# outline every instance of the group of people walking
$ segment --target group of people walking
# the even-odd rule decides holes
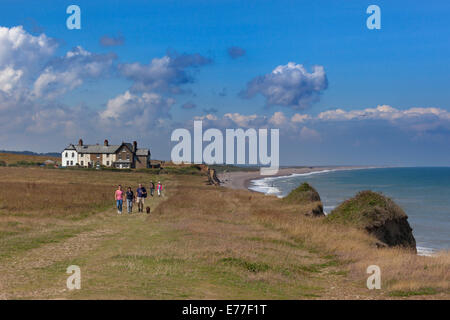
[[[123,191],[120,184],[114,194],[118,214],[122,214],[122,210],[124,201],[126,201],[127,212],[132,214],[133,203],[137,203],[138,207],[138,212],[143,212],[144,210],[145,199],[146,199],[148,194],[146,188],[140,183],[137,189],[136,188],[136,193],[133,192],[131,187],[128,187],[126,192]],[[150,197],[154,197],[155,188],[158,196],[159,198],[162,194],[163,187],[162,184],[159,180],[156,186],[156,188],[153,180],[150,184]],[[147,213],[149,213],[149,207],[147,207]]]

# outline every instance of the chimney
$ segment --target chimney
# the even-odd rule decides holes
[[[83,146],[83,140],[81,139],[79,139],[78,145],[81,146]]]
[[[108,144],[109,144],[107,139],[105,139],[104,142],[104,146],[108,146]]]
[[[136,152],[137,150],[137,142],[135,141],[133,141],[133,144],[134,150],[132,151]]]

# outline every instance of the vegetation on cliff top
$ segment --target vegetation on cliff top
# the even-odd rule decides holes
[[[304,204],[319,201],[321,201],[319,193],[311,186],[308,183],[304,182],[298,187],[290,192],[288,196],[287,196],[282,200],[288,203]]]
[[[407,216],[401,207],[396,204],[389,198],[379,193],[371,191],[361,191],[354,197],[343,202],[327,216],[327,220],[341,223],[354,225],[360,227],[369,227],[386,221],[407,218]]]

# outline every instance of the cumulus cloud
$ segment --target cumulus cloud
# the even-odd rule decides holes
[[[297,113],[293,115],[290,120],[291,120],[292,123],[301,123],[306,121],[312,118],[310,116],[306,114],[301,114]]]
[[[120,46],[124,45],[125,41],[125,39],[123,35],[121,34],[119,34],[116,36],[103,35],[100,39],[99,42],[101,46],[107,47]]]
[[[385,105],[374,108],[370,108],[359,110],[345,111],[341,109],[332,110],[320,113],[316,116],[305,114],[296,113],[290,118],[280,111],[275,112],[269,116],[253,114],[247,115],[239,113],[227,113],[220,117],[210,114],[195,119],[204,120],[206,126],[214,126],[220,128],[231,128],[235,127],[250,128],[279,128],[281,132],[292,137],[298,137],[303,140],[313,140],[320,141],[322,137],[319,130],[312,128],[335,122],[356,122],[361,122],[358,127],[365,126],[365,121],[380,121],[393,128],[411,132],[413,136],[422,136],[425,134],[432,134],[446,132],[450,132],[450,112],[443,109],[435,108],[413,108],[401,110]]]
[[[174,100],[170,98],[165,98],[155,93],[134,94],[127,90],[124,94],[119,95],[114,98],[109,100],[105,109],[99,113],[101,123],[107,126],[112,125],[116,125],[133,127],[138,131],[147,130],[151,127],[161,125],[164,121],[164,119],[170,118],[169,110],[174,103]]]
[[[19,69],[20,70],[16,70],[9,66],[4,69],[0,71],[0,90],[1,90],[7,93],[10,93],[13,88],[17,86],[17,84],[20,80],[22,78],[24,71]]]
[[[0,101],[3,105],[3,109],[9,103],[13,101],[17,101],[28,94],[28,84],[32,81],[55,51],[57,47],[57,43],[52,39],[43,34],[38,36],[34,36],[26,32],[21,25],[13,28],[0,27]]]
[[[227,49],[228,54],[232,59],[236,59],[245,55],[246,52],[245,51],[243,48],[236,46],[232,46]]]
[[[85,79],[104,77],[107,73],[113,62],[116,57],[114,54],[95,54],[85,50],[80,46],[78,46],[67,52],[65,56],[61,58],[56,58],[50,62],[34,83],[33,93],[38,97],[44,97],[53,98],[77,87],[81,85]]]
[[[238,113],[227,113],[220,117],[213,114],[206,114],[208,115],[194,117],[195,120],[203,120],[205,126],[217,127],[222,129],[229,128],[237,127],[246,128],[257,128],[266,127],[268,123],[268,119],[266,116],[254,114],[250,115],[245,115]]]
[[[89,52],[79,46],[69,51],[61,57],[56,57],[57,42],[44,34],[38,35],[32,35],[25,31],[21,25],[13,28],[0,27],[0,117],[9,119],[0,128],[1,135],[6,135],[15,141],[19,141],[28,135],[33,134],[32,140],[51,137],[56,141],[55,132],[59,139],[76,134],[81,134],[85,131],[94,132],[98,116],[87,108],[79,106],[68,106],[56,101],[45,99],[58,96],[80,85],[87,79],[98,78],[106,75],[115,58],[113,54],[100,55]]]
[[[320,113],[317,118],[321,120],[337,120],[335,121],[352,120],[375,119],[382,120],[389,120],[393,121],[396,120],[433,118],[437,119],[450,120],[450,114],[447,110],[436,108],[413,108],[402,110],[394,108],[388,105],[381,105],[374,108],[368,108],[360,110],[353,110],[347,111],[340,109],[331,110]]]
[[[283,112],[275,112],[271,118],[269,119],[269,123],[271,123],[277,126],[280,126],[286,124],[288,120],[286,117]]]
[[[314,66],[310,74],[303,65],[290,62],[286,65],[281,65],[276,67],[271,73],[257,77],[249,82],[245,90],[240,93],[241,97],[247,98],[251,98],[258,94],[264,95],[267,106],[284,106],[291,107],[295,109],[303,109],[309,106],[313,102],[317,100],[321,92],[327,88],[328,83],[325,71],[322,66]]]
[[[44,64],[54,53],[57,47],[57,42],[43,34],[36,36],[31,35],[24,30],[22,26],[12,27],[13,28],[0,27],[0,69],[7,67],[17,70],[18,69],[34,71]]]
[[[175,53],[169,54],[161,58],[154,58],[150,63],[146,65],[139,63],[129,63],[119,65],[119,69],[122,75],[134,82],[131,90],[139,92],[149,92],[156,91],[174,93],[182,93],[181,86],[188,83],[192,83],[194,80],[192,73],[188,70],[197,69],[212,62],[209,58],[204,57],[199,54],[184,54],[180,55]]]
[[[218,117],[212,114],[208,114],[206,115],[200,116],[196,116],[195,115],[194,120],[200,120],[205,121],[209,120],[210,121],[214,121],[218,120]]]

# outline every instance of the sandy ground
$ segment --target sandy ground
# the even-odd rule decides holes
[[[234,189],[248,189],[251,180],[262,179],[266,177],[281,176],[287,176],[293,174],[307,173],[314,172],[318,172],[326,170],[338,170],[361,169],[369,167],[351,166],[330,166],[326,167],[305,167],[279,168],[277,175],[266,176],[260,175],[260,171],[247,171],[227,172],[219,174],[218,175],[219,180],[221,181],[223,186],[228,187]]]

